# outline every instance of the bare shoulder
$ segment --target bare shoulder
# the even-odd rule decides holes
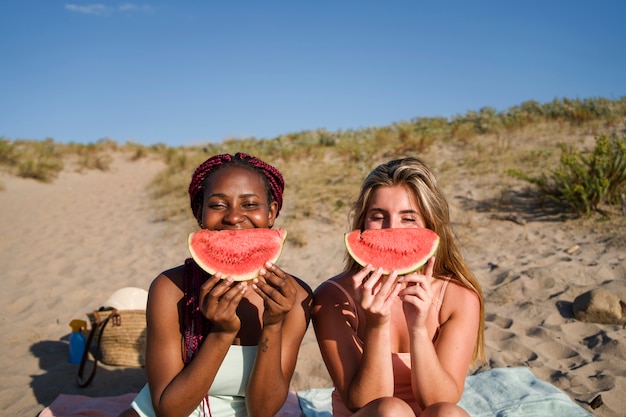
[[[445,318],[449,318],[452,314],[457,313],[464,315],[480,311],[480,300],[478,294],[463,285],[454,279],[450,280],[445,292],[442,307],[442,312]]]
[[[310,286],[303,280],[302,279],[295,276],[292,276],[296,283],[298,284],[296,288],[297,290],[299,300],[300,299],[305,299],[310,297],[314,294]]]
[[[336,286],[339,285],[350,294],[351,292],[351,279],[352,275],[348,272],[344,272],[321,283],[314,291],[314,305],[317,305],[329,303],[338,303],[345,302],[346,298],[345,294]],[[336,285],[330,284],[332,280]]]
[[[478,295],[474,291],[455,280],[450,280],[446,291],[445,298],[452,298],[460,301],[465,300],[469,301],[474,300],[478,303]]]
[[[179,307],[184,296],[182,288],[183,278],[184,266],[180,266],[161,273],[154,279],[150,287],[148,296],[147,311],[148,337],[154,342],[156,339],[161,344],[173,337],[180,338],[180,312]]]
[[[184,266],[182,265],[162,272],[151,282],[149,293],[149,298],[155,298],[171,297],[180,299],[183,293],[183,286]]]
[[[303,308],[301,309],[292,309],[290,314],[300,314],[300,312],[304,312],[306,318],[307,326],[310,319],[311,310],[313,299],[313,292],[310,286],[306,282],[301,279],[297,277],[292,275],[293,280],[295,281],[296,295],[297,304]]]

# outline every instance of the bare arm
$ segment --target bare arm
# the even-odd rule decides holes
[[[211,316],[216,328],[208,336],[192,361],[185,367],[183,361],[181,328],[179,314],[179,306],[184,295],[174,280],[178,279],[182,283],[182,267],[171,272],[171,277],[163,274],[156,278],[150,288],[147,309],[147,335],[146,370],[153,406],[156,414],[162,417],[179,416],[188,416],[201,402],[208,391],[227,352],[240,326],[236,313],[236,308],[245,291],[245,287],[225,280],[221,282],[217,277],[213,277],[204,284],[201,291],[202,309]],[[213,289],[213,294],[206,296]]]
[[[433,262],[430,262],[425,275],[412,274],[404,278],[409,285],[401,294],[404,302],[404,308],[409,330],[413,392],[419,404],[423,408],[438,402],[448,402],[455,403],[459,401],[463,392],[465,378],[471,359],[476,337],[480,314],[480,305],[477,295],[470,290],[452,282],[447,288],[444,303],[447,317],[434,344],[426,327],[426,316],[433,303],[433,297],[431,285]]]
[[[382,276],[380,271],[372,271],[370,267],[355,273],[351,280],[355,294],[355,301],[364,310],[366,323],[359,323],[359,326],[365,326],[363,345],[359,344],[358,331],[355,325],[358,312],[352,310],[343,294],[331,285],[322,285],[316,290],[313,317],[316,335],[321,352],[334,384],[340,394],[345,405],[352,410],[358,409],[374,399],[386,396],[392,396],[394,389],[390,339],[390,325],[391,305],[399,290],[399,286],[395,284],[395,274],[377,284]]]
[[[290,382],[295,369],[299,348],[309,323],[312,294],[306,283],[302,285],[275,265],[269,265],[261,279],[255,282],[254,288],[264,300],[263,329],[260,337],[256,360],[249,379],[246,397],[248,415],[252,417],[273,416],[283,405],[287,396]]]

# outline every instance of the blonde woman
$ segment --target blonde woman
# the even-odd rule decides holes
[[[333,416],[469,416],[457,403],[463,392],[466,374],[472,361],[483,356],[483,301],[481,289],[457,248],[450,223],[448,205],[430,168],[417,158],[407,157],[385,163],[375,168],[365,180],[353,208],[352,229],[413,228],[428,228],[439,234],[440,242],[437,254],[418,272],[400,276],[395,272],[383,276],[381,269],[360,266],[347,255],[345,271],[321,284],[315,291],[312,319],[322,355],[335,387],[332,397]]]

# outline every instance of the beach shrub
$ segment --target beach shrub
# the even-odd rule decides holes
[[[5,138],[0,138],[0,164],[7,166],[14,166],[17,162],[18,157],[16,147],[12,142]]]
[[[17,169],[19,177],[35,179],[42,182],[51,182],[63,170],[64,166],[62,159],[62,154],[53,140],[49,138],[40,142],[30,142],[29,146],[24,147],[20,150],[21,154],[19,158]]]
[[[147,157],[149,152],[149,148],[144,145],[135,142],[129,141],[125,144],[125,148],[130,149],[132,152],[130,159],[132,161],[136,161],[141,159]]]
[[[110,171],[113,160],[112,156],[108,154],[101,154],[95,153],[87,152],[79,155],[80,157],[78,161],[78,171],[81,172],[85,170],[91,170]]]
[[[594,150],[588,153],[583,153],[569,147],[561,146],[562,153],[559,166],[547,175],[545,173],[537,177],[532,177],[516,170],[510,170],[509,174],[533,184],[537,186],[541,194],[553,200],[579,215],[589,215],[594,211],[599,211],[599,204],[617,204],[620,200],[620,195],[626,191],[626,135],[621,137],[602,135],[596,137],[596,144]]]
[[[87,144],[85,145],[75,145],[74,152],[78,155],[77,164],[77,171],[82,172],[88,170],[93,170],[108,171],[110,170],[113,159],[108,150],[104,149],[98,144]]]

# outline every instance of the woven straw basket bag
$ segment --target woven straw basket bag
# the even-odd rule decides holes
[[[99,334],[96,343],[99,344],[100,361],[105,364],[117,366],[140,367],[145,365],[146,325],[146,317],[145,310],[112,310],[112,312],[102,311],[98,311],[88,314],[91,322],[105,326]],[[108,324],[104,324],[104,320],[109,317]]]
[[[98,360],[107,365],[133,367],[142,367],[145,363],[146,333],[146,315],[145,310],[120,310],[114,309],[104,310],[100,309],[87,314],[91,325],[91,329],[86,343],[86,347],[78,370],[77,381],[78,385],[82,387],[88,386],[95,376]],[[94,364],[88,376],[84,377],[85,365],[90,353],[90,348],[94,340],[96,348],[93,353]]]
[[[87,313],[91,327],[77,374],[77,382],[79,386],[85,387],[91,383],[96,373],[98,360],[107,365],[133,367],[142,367],[145,363],[146,335],[146,317],[147,291],[141,288],[133,287],[125,287],[117,290],[106,300],[98,310]],[[91,353],[93,357],[93,364],[90,372],[85,376],[85,366]],[[93,343],[96,349],[91,349]]]

